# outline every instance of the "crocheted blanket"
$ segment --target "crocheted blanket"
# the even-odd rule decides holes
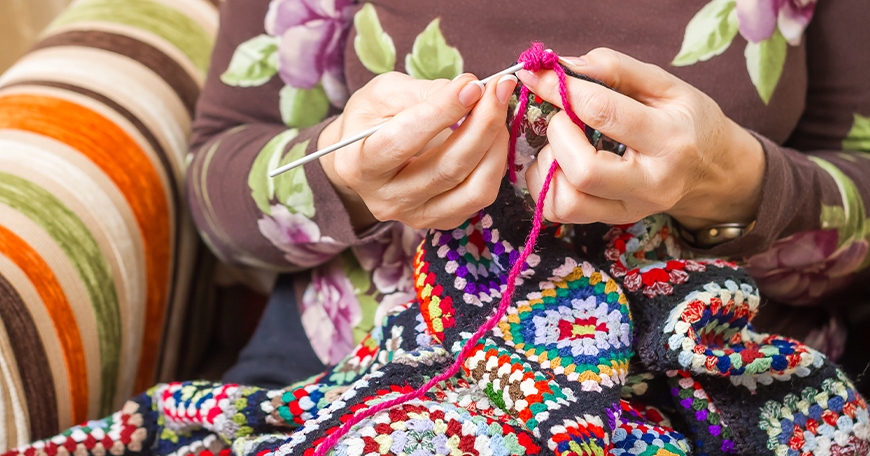
[[[848,378],[822,354],[792,339],[754,332],[751,322],[761,300],[753,280],[736,264],[716,259],[692,259],[682,250],[667,216],[653,216],[630,226],[545,226],[516,283],[516,290],[505,317],[469,351],[460,372],[418,398],[380,412],[354,425],[330,450],[335,455],[694,455],[870,455],[870,427],[867,405]],[[414,263],[416,299],[388,314],[348,357],[319,376],[280,390],[203,382],[164,383],[129,401],[122,410],[107,418],[82,424],[50,439],[8,452],[5,456],[134,456],[260,456],[313,455],[325,440],[360,412],[417,389],[451,365],[473,333],[489,318],[505,290],[508,272],[519,257],[525,236],[531,229],[531,206],[507,179],[496,202],[453,231],[431,231],[418,249]],[[553,107],[535,105],[527,111],[525,132],[530,144],[543,135],[538,120]]]

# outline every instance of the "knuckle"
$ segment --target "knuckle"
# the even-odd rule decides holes
[[[602,91],[597,91],[589,94],[584,107],[584,113],[585,121],[596,129],[604,131],[609,131],[614,124],[615,120],[615,104],[612,98],[606,93]]]
[[[651,195],[649,202],[654,206],[656,212],[665,211],[671,209],[679,202],[680,196],[679,192],[673,184],[673,180],[665,177],[654,184],[650,190],[649,195]]]
[[[587,54],[587,59],[594,61],[596,65],[601,66],[606,70],[612,70],[618,67],[621,59],[620,54],[612,49],[604,47],[600,47],[592,50]]]
[[[487,188],[483,193],[482,191],[483,197],[483,204],[481,208],[487,207],[495,203],[499,193],[499,185],[492,185]]]
[[[422,114],[428,119],[439,119],[443,117],[444,113],[450,106],[445,106],[438,100],[436,100],[430,97],[423,100],[420,104],[421,115]]]
[[[384,222],[392,219],[390,211],[381,204],[368,204],[369,210],[376,219],[382,222]]]
[[[566,176],[573,187],[581,191],[592,188],[596,183],[599,176],[594,170],[591,165],[591,162],[585,166],[581,167],[570,174]]]
[[[375,77],[367,83],[365,87],[367,91],[371,91],[377,93],[381,92],[391,84],[393,77],[390,73],[385,73]]]
[[[476,192],[476,194],[470,198],[468,203],[465,208],[465,212],[470,213],[478,211],[488,206],[494,202],[495,198],[491,191],[486,191]]]
[[[373,148],[371,144],[363,143],[363,147],[368,149],[366,155],[368,157],[375,157],[376,159],[364,165],[370,168],[383,170],[386,165],[376,158],[381,157],[389,162],[403,161],[407,153],[407,144],[405,139],[397,132],[388,126],[382,130],[384,133],[377,138],[377,147]]]
[[[420,218],[413,218],[405,222],[405,224],[415,230],[420,230],[425,228],[425,225]]]
[[[564,193],[558,193],[552,200],[551,211],[557,222],[564,222],[571,219],[573,214],[573,203],[572,199],[567,197]]]
[[[462,182],[466,176],[465,175],[466,166],[465,166],[457,160],[442,160],[436,168],[436,177],[438,181],[443,183],[450,187],[454,187]]]
[[[351,160],[335,160],[333,164],[333,168],[338,177],[346,183],[350,187],[356,190],[364,180],[363,172],[359,167],[354,165]]]

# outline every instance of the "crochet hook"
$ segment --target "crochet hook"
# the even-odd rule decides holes
[[[310,162],[334,151],[363,139],[373,134],[383,127],[387,122],[384,122],[332,145],[275,169],[270,172],[269,176],[273,178],[292,169]],[[523,62],[494,74],[480,81],[484,85],[495,78],[503,75],[515,73],[524,67]]]
[[[310,162],[346,146],[363,139],[373,134],[388,122],[384,122],[339,142],[275,169],[269,173],[269,177],[273,178],[292,169]],[[479,81],[484,85],[496,78],[505,75],[515,73],[524,68],[524,63],[519,63]],[[565,65],[571,64],[560,57],[560,62]]]

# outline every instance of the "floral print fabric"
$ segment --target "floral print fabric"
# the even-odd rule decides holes
[[[244,168],[249,200],[257,209],[253,232],[231,231],[209,205],[221,204],[214,195],[196,200],[194,211],[208,243],[226,257],[250,265],[299,272],[303,289],[299,290],[306,329],[320,358],[329,364],[340,358],[391,308],[409,300],[411,257],[420,234],[401,226],[384,226],[358,236],[336,235],[336,213],[344,210],[333,201],[323,202],[330,185],[321,174],[300,168],[270,180],[268,172],[315,149],[317,133],[329,114],[338,112],[359,82],[361,70],[375,75],[397,69],[418,78],[451,78],[467,70],[482,75],[477,43],[459,39],[461,16],[476,17],[472,12],[455,14],[418,5],[406,8],[397,2],[360,3],[338,0],[263,0],[255,21],[245,22],[246,38],[233,42],[233,55],[215,60],[222,84],[239,93],[252,94],[248,104],[279,113],[281,122],[260,130],[255,122],[211,137],[195,154],[193,170],[199,170],[222,152],[254,155],[251,168]],[[781,225],[764,234],[765,238],[727,253],[729,257],[746,257],[745,265],[757,278],[764,295],[791,304],[808,305],[850,285],[866,266],[867,253],[862,192],[866,183],[850,171],[838,174],[817,160],[812,165],[819,185],[810,201],[819,215],[805,218],[805,208],[787,236]],[[733,87],[755,87],[754,102],[778,110],[775,94],[794,88],[789,74],[807,43],[806,28],[820,20],[817,2],[805,0],[712,0],[671,27],[683,40],[664,40],[655,46],[666,47],[675,72],[701,67],[712,75],[723,74],[729,48],[741,46],[743,65]],[[863,105],[853,106],[852,128],[835,148],[870,151],[870,114]],[[680,271],[663,268],[638,275],[641,285],[652,292],[670,282],[659,275],[680,276]],[[546,115],[528,127],[527,139],[543,140]],[[416,11],[425,12],[412,26],[396,27],[397,17],[419,16]],[[834,170],[845,169],[845,157],[824,157]],[[227,10],[244,17],[246,7],[229,0]],[[620,23],[631,30],[633,13],[622,12]],[[577,29],[577,43],[597,44]],[[480,33],[495,33],[488,22],[480,22]],[[511,61],[501,55],[493,68],[501,69]],[[774,158],[784,153],[777,146],[765,145]],[[627,45],[625,51],[643,60],[648,57]],[[755,245],[774,243],[767,252],[755,252]],[[519,25],[515,35],[534,37]],[[531,24],[543,12],[528,12]],[[416,13],[403,16],[408,8]]]

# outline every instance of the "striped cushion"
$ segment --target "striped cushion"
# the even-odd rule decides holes
[[[217,7],[209,0],[78,0],[49,27],[36,47],[0,78],[0,451],[54,434],[76,423],[110,413],[128,397],[153,383],[161,370],[174,364],[176,347],[193,269],[197,236],[183,204],[185,160],[194,105],[202,85],[217,28]]]

